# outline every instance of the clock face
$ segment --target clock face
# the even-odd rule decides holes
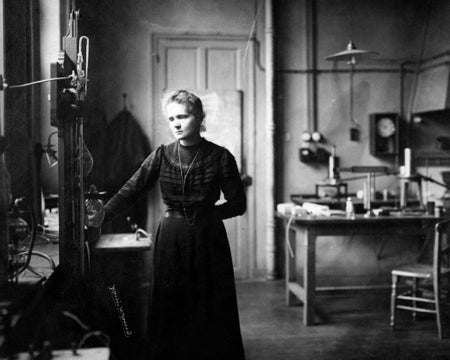
[[[390,118],[388,117],[382,117],[384,118],[380,118],[377,122],[377,134],[381,137],[389,137],[393,135],[395,133],[396,129],[394,121]]]

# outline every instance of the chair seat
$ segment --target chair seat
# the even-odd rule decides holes
[[[431,279],[433,275],[433,269],[432,265],[417,263],[413,264],[408,264],[400,266],[392,271],[392,275],[402,276],[409,277],[414,277],[427,279]],[[450,274],[450,268],[441,268],[441,275],[445,276]]]
[[[390,322],[391,328],[395,330],[395,326],[396,309],[411,311],[415,321],[417,312],[431,313],[435,314],[439,339],[444,338],[443,329],[443,306],[449,299],[447,289],[450,276],[450,269],[448,268],[450,261],[450,218],[434,224],[434,238],[432,264],[417,263],[400,266],[391,271],[392,279]],[[406,292],[399,288],[400,282],[406,288]]]

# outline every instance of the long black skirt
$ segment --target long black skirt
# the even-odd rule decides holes
[[[149,359],[156,360],[203,360],[226,360],[244,360],[244,352],[240,330],[232,261],[226,232],[222,220],[209,217],[196,220],[194,225],[190,225],[185,218],[163,218],[156,233],[152,273],[153,277],[149,308],[147,353]]]

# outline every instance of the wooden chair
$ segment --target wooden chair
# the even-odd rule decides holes
[[[392,277],[391,311],[390,320],[390,324],[393,330],[395,327],[395,317],[396,309],[400,309],[412,311],[414,321],[417,312],[434,313],[436,317],[439,339],[443,339],[442,324],[442,307],[445,303],[446,292],[442,288],[442,283],[445,278],[449,278],[450,272],[449,264],[450,256],[450,219],[439,222],[435,225],[433,253],[433,261],[432,265],[418,263],[401,266],[391,271]],[[405,278],[412,281],[412,285],[409,291],[397,294],[397,286],[401,278]],[[433,291],[429,291],[430,286]],[[427,290],[426,285],[428,285],[428,291]]]

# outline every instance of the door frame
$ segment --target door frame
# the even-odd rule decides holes
[[[150,35],[151,63],[151,75],[150,77],[151,85],[152,127],[152,141],[154,144],[155,124],[159,120],[160,108],[160,96],[157,92],[156,85],[159,58],[158,49],[158,43],[162,40],[168,40],[181,41],[185,40],[206,41],[230,41],[247,42],[246,48],[242,58],[243,70],[243,78],[240,91],[244,93],[243,104],[241,164],[238,164],[242,174],[248,175],[254,180],[256,172],[256,78],[255,43],[245,35],[226,35],[222,34],[162,32],[162,33],[155,32]],[[248,256],[248,260],[246,268],[240,279],[247,279],[252,278],[256,268],[256,195],[255,180],[252,185],[247,187],[246,191],[247,197],[247,210],[245,214],[240,217],[239,225],[241,234],[245,234],[247,238],[245,250]],[[156,224],[159,219],[160,214],[155,214],[154,208],[149,210],[149,220]]]

